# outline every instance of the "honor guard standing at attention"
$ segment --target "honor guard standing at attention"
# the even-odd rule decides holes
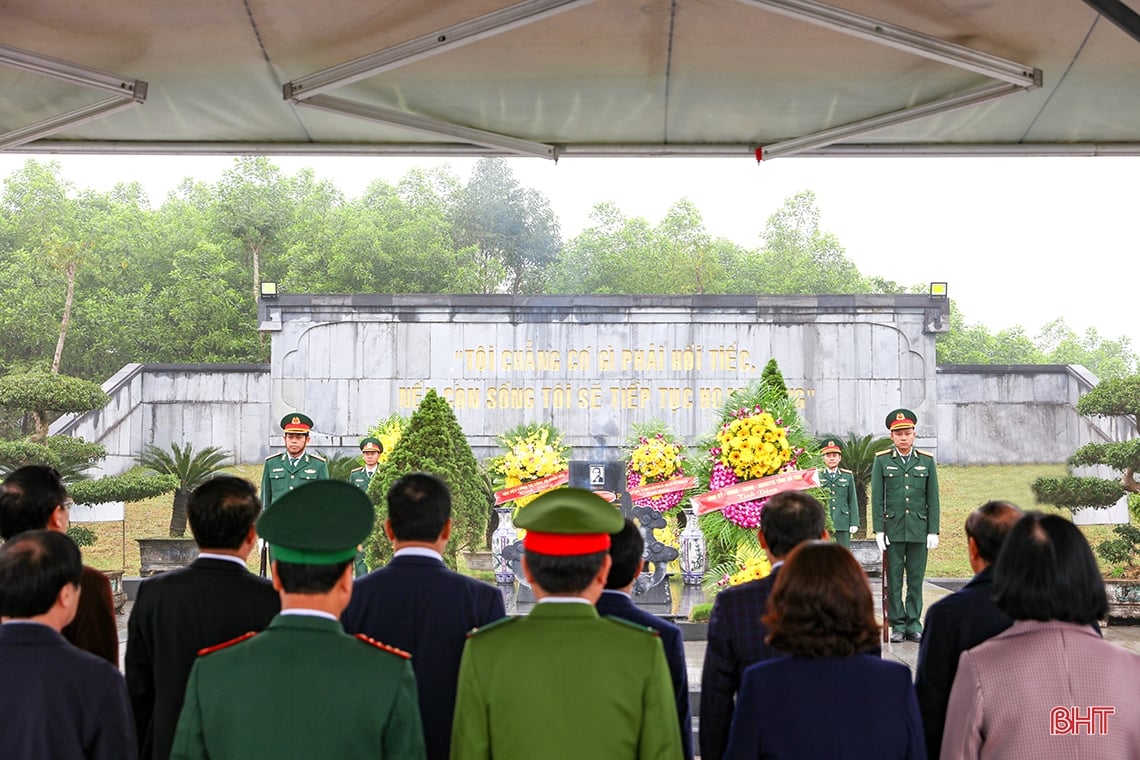
[[[379,456],[383,453],[383,445],[377,437],[365,437],[360,442],[360,452],[365,465],[352,470],[349,476],[348,482],[358,487],[363,491],[367,493],[370,482],[378,467]]]
[[[609,552],[610,534],[621,530],[624,522],[619,510],[595,494],[580,488],[559,488],[546,492],[518,512],[515,524],[525,529],[523,571],[538,601],[528,615],[494,622],[469,634],[460,665],[450,760],[578,760],[585,757],[609,760],[679,760],[682,756],[680,733],[670,673],[660,639],[654,630],[616,618],[601,618],[594,607],[604,588],[612,562]]]
[[[313,424],[312,418],[300,413],[291,413],[282,418],[280,425],[284,432],[285,452],[268,457],[265,462],[261,490],[262,505],[265,510],[288,492],[310,481],[330,479],[325,458],[305,452]]]
[[[927,562],[927,552],[938,547],[940,511],[937,471],[933,454],[913,448],[917,418],[912,410],[900,408],[892,411],[885,420],[894,446],[876,454],[872,470],[871,493],[871,512],[876,541],[887,562],[888,607],[887,614],[891,631],[890,642],[921,641],[922,588]],[[904,606],[902,590],[904,572],[906,577],[907,592]]]
[[[360,441],[361,456],[365,462],[364,466],[353,469],[349,474],[348,482],[359,488],[367,494],[370,482],[378,467],[379,456],[383,451],[383,445],[377,437],[366,437]],[[363,554],[359,553],[354,563],[354,572],[357,578],[367,574],[367,567],[363,558]]]
[[[408,654],[363,636],[349,636],[338,619],[350,601],[353,585],[351,564],[359,545],[372,530],[375,515],[370,501],[355,487],[341,481],[328,480],[302,485],[262,512],[256,528],[273,549],[273,583],[281,598],[281,611],[262,634],[249,633],[230,642],[202,650],[191,672],[171,754],[173,760],[216,758],[371,758],[387,760],[424,760],[425,752],[415,681]]]
[[[835,542],[849,549],[851,536],[857,532],[859,527],[859,512],[853,471],[839,468],[842,456],[841,448],[836,440],[827,440],[821,451],[826,467],[820,474],[820,483],[830,491],[829,509],[834,529]]]

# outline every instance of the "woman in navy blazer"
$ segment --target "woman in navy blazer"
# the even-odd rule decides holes
[[[834,760],[926,760],[921,719],[908,667],[899,663],[885,661],[870,653],[876,649],[881,629],[875,620],[869,584],[860,566],[847,549],[829,542],[812,541],[801,544],[789,554],[777,579],[764,620],[769,629],[768,643],[783,655],[745,669],[725,756],[727,760],[827,758]]]

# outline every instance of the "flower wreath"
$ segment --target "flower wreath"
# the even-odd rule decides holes
[[[507,451],[491,460],[489,467],[494,479],[496,490],[514,487],[564,471],[568,468],[567,446],[563,444],[562,435],[549,423],[529,423],[514,428],[498,436],[499,443]],[[539,494],[518,497],[513,500],[516,507],[521,508],[533,501]]]
[[[650,484],[663,482],[685,474],[684,467],[684,447],[657,422],[646,426],[635,426],[636,442],[631,449],[627,465],[627,487],[631,489]],[[648,506],[659,512],[665,513],[677,506],[681,501],[684,493],[684,489],[655,496],[633,499],[631,504],[636,507]]]

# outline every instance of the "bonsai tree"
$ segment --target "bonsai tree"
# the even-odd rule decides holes
[[[10,374],[0,378],[0,405],[29,412],[33,420],[34,430],[30,437],[31,442],[41,443],[46,439],[51,414],[72,412],[81,413],[101,408],[109,401],[108,397],[96,383],[79,378],[38,370],[25,373]]]
[[[170,537],[181,537],[185,535],[187,524],[187,508],[190,495],[195,488],[224,467],[231,454],[217,447],[208,447],[195,452],[192,443],[181,447],[176,443],[171,443],[170,452],[149,444],[137,459],[139,465],[157,474],[171,476],[176,479],[169,530]]]
[[[1090,477],[1039,478],[1031,488],[1038,502],[1076,510],[1089,507],[1105,507],[1116,503],[1124,494],[1140,494],[1140,485],[1135,478],[1140,465],[1140,437],[1120,442],[1086,444],[1075,451],[1068,461],[1070,472],[1072,467],[1102,465],[1121,473],[1118,480]],[[1135,423],[1140,412],[1140,375],[1104,380],[1077,401],[1077,411],[1083,416],[1114,417],[1129,417]],[[1118,538],[1102,542],[1096,549],[1101,557],[1112,562],[1131,562],[1140,543],[1140,533],[1133,524],[1115,528]]]
[[[482,546],[488,518],[487,501],[478,464],[449,404],[431,388],[427,393],[410,419],[399,440],[370,482],[368,494],[376,508],[376,523],[373,534],[365,544],[366,563],[371,569],[385,563],[391,556],[392,548],[382,527],[387,514],[385,498],[390,487],[400,476],[414,472],[430,472],[446,482],[452,494],[452,538],[445,551],[445,562],[454,569],[459,548],[476,548]]]

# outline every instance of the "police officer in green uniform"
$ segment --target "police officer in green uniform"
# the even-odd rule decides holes
[[[377,437],[364,437],[359,444],[362,457],[364,461],[364,466],[353,469],[349,475],[348,482],[359,488],[367,494],[370,482],[378,467],[379,456],[383,451],[383,445]],[[363,554],[359,553],[354,563],[354,572],[357,578],[367,573],[367,567],[364,561]]]
[[[263,633],[250,634],[201,652],[191,672],[171,754],[174,760],[213,758],[372,758],[421,760],[426,757],[413,670],[408,654],[366,638],[346,635],[339,621],[352,593],[352,559],[375,521],[372,505],[359,489],[344,482],[327,480],[302,485],[276,501],[258,520],[257,531],[273,546],[273,582],[280,595],[282,610]]]
[[[615,618],[600,618],[594,605],[603,591],[612,560],[608,552],[610,535],[623,527],[621,512],[593,493],[579,488],[558,488],[543,494],[519,512],[514,524],[525,529],[523,569],[538,601],[527,616],[501,619],[469,634],[461,662],[450,756],[451,760],[564,760],[599,757],[608,760],[679,760],[682,756],[679,726],[670,675],[661,643],[654,630]]]
[[[372,476],[377,472],[379,458],[383,451],[383,445],[377,437],[366,437],[361,440],[359,445],[364,465],[352,470],[347,481],[367,493]]]
[[[312,418],[300,413],[292,413],[282,418],[280,425],[284,432],[285,452],[268,457],[265,461],[261,489],[262,506],[265,510],[288,492],[310,481],[330,479],[325,458],[305,452],[313,424]]]
[[[859,514],[855,482],[852,471],[839,468],[842,456],[842,449],[835,440],[827,440],[821,451],[826,467],[820,474],[821,484],[830,490],[829,508],[833,524],[835,541],[845,547],[850,547],[850,538],[859,529]]]
[[[876,540],[887,561],[888,615],[891,642],[921,642],[922,587],[927,563],[927,553],[938,546],[940,510],[936,465],[932,454],[913,448],[917,418],[912,410],[901,408],[891,412],[885,420],[894,446],[877,454],[872,469],[871,494],[871,511]],[[904,572],[907,586],[905,605],[901,596]]]

